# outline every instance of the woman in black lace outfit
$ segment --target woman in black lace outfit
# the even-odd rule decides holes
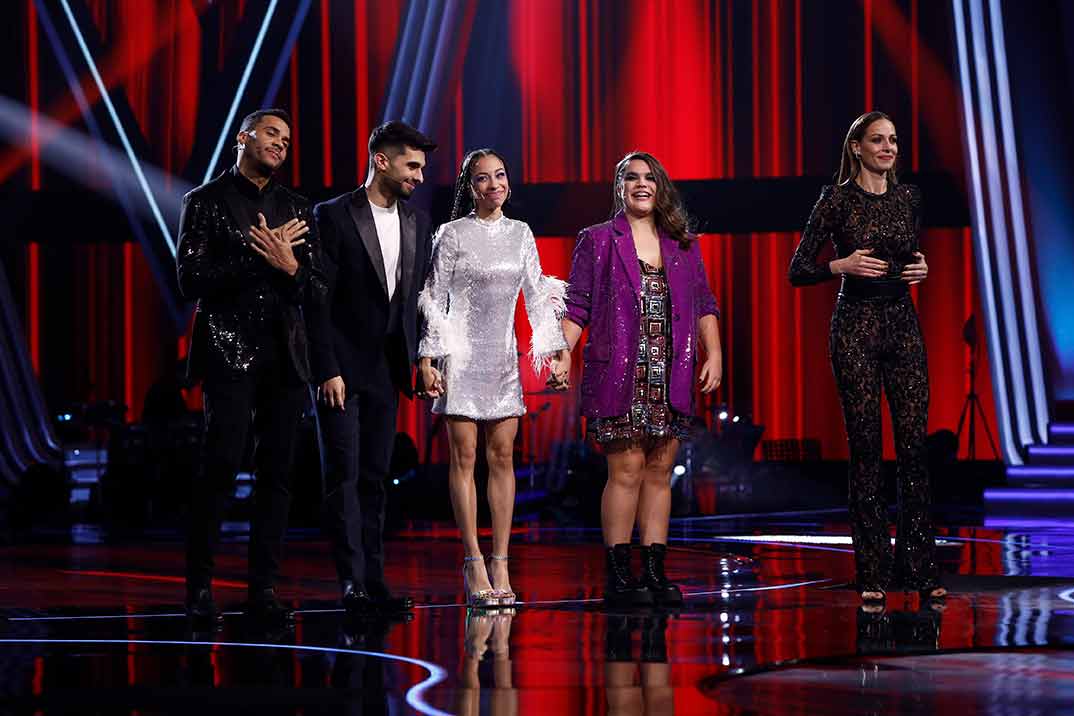
[[[917,243],[921,222],[920,192],[915,186],[898,184],[895,173],[898,147],[894,124],[885,114],[873,111],[854,120],[846,136],[836,185],[825,187],[809,219],[788,271],[793,286],[811,285],[841,276],[842,284],[831,324],[829,352],[841,400],[849,443],[849,504],[858,586],[864,602],[881,602],[889,585],[920,591],[924,599],[941,599],[947,593],[938,583],[925,448],[929,390],[925,347],[909,287],[925,279],[929,270]],[[896,550],[891,552],[881,470],[882,451],[880,397],[883,389],[890,406],[896,446],[899,506]],[[818,254],[826,242],[834,243],[837,259],[818,263]]]

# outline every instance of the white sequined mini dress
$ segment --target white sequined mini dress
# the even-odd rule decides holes
[[[446,391],[433,402],[433,412],[483,421],[525,415],[515,331],[515,311],[520,290],[523,294],[533,335],[529,355],[538,373],[548,365],[555,352],[568,347],[559,322],[564,310],[565,282],[542,274],[534,235],[526,223],[502,216],[494,221],[483,221],[474,214],[441,225],[434,240],[432,265],[418,303],[426,322],[419,348],[419,356],[441,359]]]

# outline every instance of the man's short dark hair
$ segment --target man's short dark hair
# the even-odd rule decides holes
[[[282,120],[291,129],[292,123],[290,115],[286,110],[278,108],[265,108],[253,112],[244,117],[240,126],[239,132],[249,132],[255,129],[263,118],[267,116],[272,116]]]
[[[405,147],[409,147],[426,152],[432,152],[437,148],[437,144],[429,137],[415,128],[399,120],[393,120],[380,125],[371,132],[368,144],[369,155],[370,159],[378,152],[385,152],[390,149],[396,154],[402,153]]]

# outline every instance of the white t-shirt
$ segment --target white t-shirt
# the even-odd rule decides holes
[[[400,222],[398,210],[398,202],[394,202],[389,208],[378,207],[375,203],[369,202],[375,224],[383,258],[389,300],[393,297],[400,275],[400,252],[401,248],[400,227]]]

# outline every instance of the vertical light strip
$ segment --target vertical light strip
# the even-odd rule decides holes
[[[1009,384],[1012,393],[1015,423],[1020,447],[1034,442],[1028,415],[1027,400],[1023,379],[1025,372],[1018,333],[1019,319],[1011,276],[1012,263],[1009,252],[1006,209],[1000,171],[1000,158],[997,150],[996,119],[992,101],[992,82],[988,51],[987,31],[984,25],[984,8],[981,0],[970,0],[970,24],[973,41],[973,58],[979,91],[977,97],[981,121],[981,142],[984,155],[983,166],[987,183],[988,203],[992,224],[992,249],[994,253],[1004,326],[1004,335],[1012,380]]]
[[[114,124],[122,145],[131,164],[139,185],[145,196],[163,237],[173,256],[176,256],[176,245],[150,188],[124,128],[93,58],[71,10],[68,0],[60,0],[77,42],[97,86],[108,113]]]
[[[301,4],[293,14],[291,25],[273,71],[272,77],[262,101],[262,106],[270,106],[274,104],[282,86],[290,64],[290,60],[300,32],[304,24],[313,0],[302,0]],[[291,134],[295,133],[293,126]]]
[[[996,90],[1000,113],[1008,197],[1018,265],[1016,273],[1022,312],[1022,325],[1025,331],[1025,353],[1030,366],[1029,377],[1037,430],[1036,441],[1044,442],[1047,438],[1048,405],[1044,384],[1044,371],[1041,361],[1040,340],[1037,326],[1035,292],[1032,281],[1034,273],[1029,251],[1021,189],[1018,157],[1005,48],[1002,9],[999,0],[989,0],[989,4],[996,78]]]
[[[222,151],[250,77],[278,2],[278,0],[270,0],[264,19],[257,35],[249,58],[231,105],[229,109],[220,135],[207,167],[202,183],[206,183],[212,178],[213,172]],[[66,8],[67,0],[62,0]]]
[[[873,110],[874,103],[873,92],[873,9],[872,0],[864,0],[864,57],[865,113]]]
[[[126,407],[126,418],[133,421],[136,416],[134,401],[134,288],[134,264],[133,243],[125,242],[122,247],[123,271],[123,289],[124,293],[123,308],[124,385],[124,392]]]
[[[322,137],[322,180],[324,186],[329,187],[333,184],[332,149],[331,59],[330,30],[330,3],[326,0],[321,0],[320,9],[320,34]]]
[[[292,138],[296,139],[300,133],[299,119],[300,115],[298,57],[297,48],[292,47],[290,61],[290,83],[290,102],[289,111],[292,122]],[[291,160],[292,186],[299,186],[301,182],[300,146],[301,142],[295,141],[289,147]]]
[[[752,413],[755,423],[770,421],[761,404],[761,389],[762,383],[760,365],[761,346],[760,341],[761,332],[756,328],[762,324],[760,314],[760,286],[761,280],[757,245],[760,240],[760,234],[751,233],[749,238],[751,313],[751,355]],[[752,108],[752,162],[753,178],[761,177],[760,143],[760,58],[759,0],[753,0],[751,10]]]
[[[28,48],[30,124],[29,131],[29,140],[31,155],[31,175],[30,180],[31,190],[37,191],[41,189],[40,157],[40,122],[39,118],[40,104],[40,84],[38,38],[38,25],[35,0],[27,0],[28,24]],[[26,309],[27,315],[26,329],[32,368],[36,376],[40,376],[40,258],[39,244],[33,240],[27,243],[27,255]]]
[[[588,3],[582,0],[582,5],[579,9],[578,16],[578,102],[580,170],[579,179],[584,182],[590,181],[589,168],[591,164],[590,134],[591,128],[589,117],[589,80],[588,53],[589,55]]]
[[[38,39],[38,27],[36,9],[34,0],[27,0],[28,8],[28,66],[29,70],[28,85],[29,104],[31,112],[29,130],[29,141],[31,157],[30,164],[30,179],[31,189],[35,191],[40,190],[41,186],[40,145],[40,124],[39,120],[40,102],[40,73]]]
[[[30,241],[27,245],[27,311],[28,315],[27,332],[32,367],[35,374],[40,377],[40,244],[35,241]]]
[[[910,37],[911,41],[911,111],[912,133],[911,158],[911,168],[915,173],[920,167],[920,148],[923,142],[920,130],[920,106],[919,83],[920,70],[919,33],[919,0],[911,0]]]
[[[365,0],[354,0],[354,45],[355,49],[354,66],[355,70],[356,134],[360,141],[355,141],[356,153],[356,184],[362,184],[365,180],[368,166],[367,145],[362,139],[368,136],[372,128],[370,112],[368,57],[372,54],[369,47],[368,36],[368,10]],[[456,150],[461,151],[461,140]]]
[[[794,0],[794,47],[795,147],[795,176],[802,176],[804,172],[803,142],[804,144],[803,113],[802,21],[802,0]],[[804,349],[803,332],[803,291],[796,290],[792,292],[794,309],[795,365],[795,435],[800,437],[805,435],[805,385]],[[801,235],[799,231],[792,234],[794,247],[800,242]]]
[[[990,362],[997,412],[997,425],[1005,460],[1010,465],[1022,464],[1021,456],[1012,439],[1008,417],[1010,413],[1006,368],[1000,339],[993,281],[992,262],[987,233],[988,229],[984,206],[980,159],[978,152],[977,124],[973,106],[972,70],[970,65],[963,0],[952,0],[960,80],[963,118],[966,129],[965,136],[975,241],[981,299],[984,309],[983,317],[992,358]]]

